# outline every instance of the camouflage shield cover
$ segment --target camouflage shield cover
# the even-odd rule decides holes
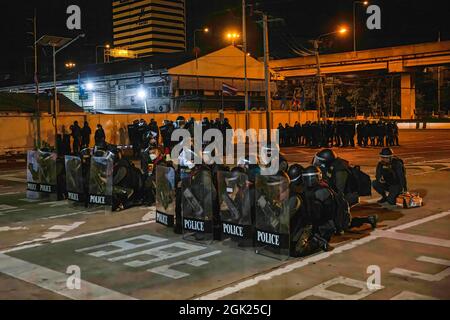
[[[168,227],[173,227],[175,220],[176,198],[176,186],[175,171],[172,167],[158,166],[156,168],[156,219],[157,223],[164,225]]]
[[[66,183],[66,188],[67,192],[68,200],[82,203],[85,201],[86,197],[84,190],[84,182],[83,177],[82,162],[80,157],[72,156],[65,156]]]
[[[223,238],[228,238],[245,240],[249,240],[252,236],[251,199],[247,175],[243,173],[222,172],[218,172],[218,197],[221,221],[222,225],[221,230]]]
[[[90,172],[89,181],[89,204],[108,207],[112,206],[113,175],[113,159],[109,157],[92,157],[91,160]]]
[[[290,224],[289,203],[289,182],[285,177],[277,176],[263,176],[261,175],[256,177],[256,230],[255,239],[258,253],[281,259],[288,259],[290,250],[289,228]]]
[[[182,204],[182,225],[184,234],[203,234],[209,236],[206,238],[212,237],[213,227],[213,198],[214,187],[210,170],[201,170],[181,180]],[[200,240],[206,240],[204,237]]]

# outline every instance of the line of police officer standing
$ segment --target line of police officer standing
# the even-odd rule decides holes
[[[321,122],[307,122],[302,126],[298,121],[292,126],[288,124],[279,124],[278,128],[280,135],[280,145],[284,147],[299,146],[328,148],[329,147],[355,147],[355,142],[360,147],[374,147],[395,146],[399,146],[399,133],[397,123],[392,121],[386,122],[381,121],[377,122],[352,122],[343,120],[335,122],[331,121]]]

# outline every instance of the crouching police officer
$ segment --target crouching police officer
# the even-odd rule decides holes
[[[303,171],[302,178],[304,186],[304,190],[302,196],[305,202],[306,215],[311,224],[311,238],[303,237],[303,242],[299,241],[297,244],[297,251],[308,254],[320,250],[329,251],[334,249],[328,244],[334,234],[339,234],[351,229],[359,227],[365,224],[370,224],[373,230],[377,227],[378,218],[376,215],[364,217],[360,217],[352,218],[348,203],[341,193],[337,193],[331,189],[323,179],[321,170],[318,167],[312,166]]]
[[[383,148],[380,154],[381,161],[378,164],[376,170],[376,179],[373,183],[373,188],[383,197],[377,202],[381,204],[388,202],[391,205],[396,205],[396,198],[402,193],[407,191],[406,171],[402,160],[394,155],[392,149],[388,148]]]
[[[318,166],[322,172],[323,178],[329,186],[332,189],[337,193],[342,193],[345,197],[351,207],[359,203],[359,195],[356,189],[355,183],[352,179],[350,165],[348,161],[338,157],[334,151],[330,149],[325,149],[316,154],[313,163],[314,166]],[[368,184],[370,188],[370,180]]]
[[[143,180],[142,173],[127,159],[123,158],[121,150],[113,147],[111,151],[115,156],[114,161],[113,184],[113,211],[118,210],[123,210],[133,206],[142,204],[143,192]]]

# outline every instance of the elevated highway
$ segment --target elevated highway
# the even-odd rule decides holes
[[[320,57],[321,71],[323,75],[354,73],[368,71],[384,71],[390,73],[397,73],[401,74],[401,96],[402,118],[407,119],[413,119],[415,112],[415,88],[414,73],[420,68],[437,66],[450,65],[450,41],[437,42],[409,45],[360,51],[321,55]],[[277,73],[287,78],[293,78],[313,76],[317,74],[317,66],[315,56],[307,56],[295,58],[276,60],[271,61],[270,66]]]

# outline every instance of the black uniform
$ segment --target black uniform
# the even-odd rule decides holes
[[[392,205],[396,205],[396,199],[402,192],[407,191],[407,186],[406,173],[403,162],[402,160],[394,156],[391,161],[387,163],[381,161],[377,166],[376,171],[376,179],[373,183],[373,188],[382,196],[382,200],[380,202],[384,200],[385,201]]]

